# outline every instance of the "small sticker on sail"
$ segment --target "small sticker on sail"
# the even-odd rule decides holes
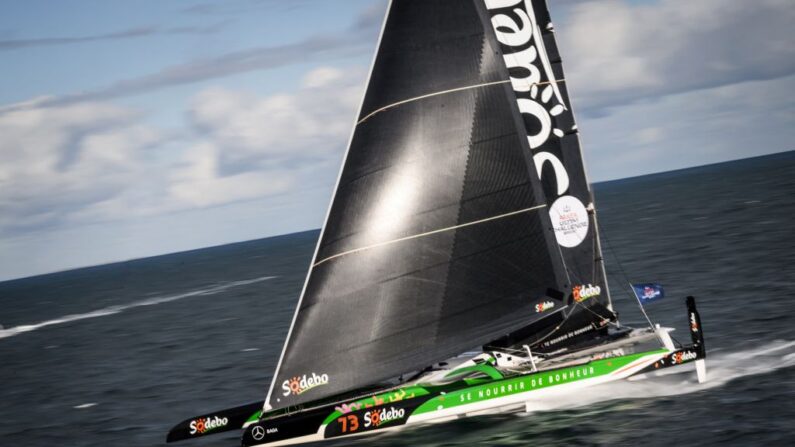
[[[555,201],[550,209],[550,216],[555,233],[557,241],[561,246],[568,248],[576,247],[584,241],[588,234],[589,224],[589,218],[587,210],[580,200],[572,196],[562,196]]]

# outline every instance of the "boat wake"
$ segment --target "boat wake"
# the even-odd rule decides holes
[[[659,373],[636,376],[628,380],[613,382],[580,390],[574,395],[558,395],[533,400],[532,411],[523,415],[531,414],[538,411],[551,411],[586,406],[601,402],[624,399],[653,398],[688,394],[720,387],[733,380],[748,376],[769,373],[785,368],[795,366],[795,341],[778,340],[753,349],[732,352],[708,351],[707,364],[707,382],[698,384],[694,367],[685,366],[661,371]]]
[[[68,323],[81,320],[89,319],[118,314],[127,310],[139,307],[149,306],[167,303],[192,297],[218,294],[233,288],[261,282],[276,278],[276,276],[266,276],[244,280],[228,282],[180,294],[153,297],[123,305],[112,306],[90,312],[79,314],[73,314],[42,322],[33,324],[16,326],[4,329],[0,326],[0,339],[9,338],[23,333],[35,331],[46,327]]]

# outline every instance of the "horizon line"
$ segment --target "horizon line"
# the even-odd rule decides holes
[[[28,280],[46,276],[110,266],[114,265],[147,260],[163,257],[189,253],[204,250],[209,250],[222,247],[291,236],[312,232],[319,232],[322,227],[317,228],[301,229],[292,232],[269,235],[253,239],[239,240],[220,244],[198,247],[190,249],[135,258],[115,260],[102,263],[69,268],[19,277],[0,278],[0,285],[10,282]],[[781,151],[752,157],[740,158],[694,166],[631,176],[594,182],[590,185],[598,185],[636,180],[652,176],[659,176],[680,173],[691,170],[764,158],[772,158],[784,156],[795,156],[795,149]]]

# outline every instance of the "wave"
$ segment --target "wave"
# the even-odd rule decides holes
[[[684,366],[660,371],[656,373],[637,376],[630,379],[592,387],[580,390],[574,395],[559,395],[534,399],[531,413],[539,411],[552,411],[587,406],[592,404],[620,399],[633,399],[663,397],[688,394],[720,387],[733,380],[748,376],[770,373],[780,369],[795,366],[795,341],[778,340],[768,344],[741,351],[726,352],[718,350],[707,353],[707,382],[698,383],[695,372],[695,366]]]
[[[80,314],[73,314],[38,323],[13,327],[4,329],[0,325],[0,339],[12,337],[20,334],[34,331],[51,326],[63,324],[81,320],[96,318],[117,314],[133,308],[156,305],[198,296],[204,296],[217,294],[233,288],[252,284],[276,278],[276,276],[266,276],[244,280],[228,282],[192,291],[174,295],[161,296],[149,298],[123,305],[110,306],[102,309]]]

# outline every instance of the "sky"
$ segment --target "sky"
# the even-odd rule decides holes
[[[141,0],[76,0],[59,2],[28,0],[24,2],[0,2],[0,242],[0,280],[260,238],[321,227],[362,94],[386,6],[386,0]],[[556,30],[591,181],[596,182],[767,154],[795,149],[795,11],[790,0],[548,0]]]

